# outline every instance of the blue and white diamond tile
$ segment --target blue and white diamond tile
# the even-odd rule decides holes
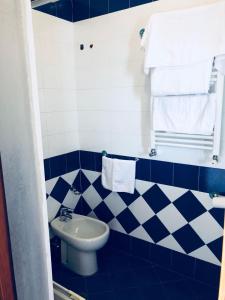
[[[111,211],[110,210],[103,201],[94,209],[94,212],[98,218],[106,223],[109,223],[114,217]]]
[[[163,239],[170,234],[166,227],[164,225],[159,219],[156,215],[143,224],[144,229],[145,229],[154,242],[157,243]]]
[[[170,204],[170,200],[168,198],[162,191],[158,186],[157,184],[154,184],[149,190],[145,192],[142,196],[155,213],[157,213]]]
[[[111,192],[103,187],[101,183],[101,173],[87,170],[78,170],[46,182],[47,192],[49,195],[49,217],[53,219],[62,205],[73,207],[81,213],[100,219],[107,223],[111,229],[170,249],[219,265],[221,242],[223,234],[223,218],[222,214],[213,208],[211,200],[207,194],[202,192],[192,191],[182,188],[140,180],[136,180],[135,194],[119,193]],[[81,185],[82,195],[79,202],[79,197],[75,198],[68,188],[74,181],[79,188]]]
[[[115,217],[119,215],[127,206],[126,205],[118,193],[112,192],[104,199],[104,201],[107,206],[113,214]]]
[[[46,183],[46,191],[48,195],[50,195],[55,185],[58,180],[58,177],[54,178],[53,178],[47,181],[46,181],[45,185]]]
[[[220,237],[223,235],[223,230],[221,227],[215,220],[208,212],[206,212],[201,215],[189,223],[190,225],[194,230],[201,238],[205,244],[207,244]]]
[[[63,206],[68,207],[69,207],[69,208],[74,210],[74,209],[76,206],[80,198],[80,195],[78,195],[74,194],[71,190],[69,190],[64,199],[62,203]]]
[[[204,207],[207,210],[209,210],[213,208],[212,201],[212,199],[210,197],[208,193],[205,193],[197,191],[191,191],[192,193],[196,198]]]
[[[73,184],[75,179],[77,176],[79,172],[79,170],[75,170],[75,171],[70,172],[63,175],[61,175],[61,179],[62,178],[68,183],[71,185]]]
[[[147,181],[140,180],[136,180],[135,182],[135,186],[137,191],[140,195],[142,195],[150,189],[154,184],[154,183]]]
[[[166,196],[171,202],[173,202],[179,198],[189,190],[186,189],[173,186],[166,185],[162,184],[157,184],[160,189]]]
[[[191,191],[188,191],[176,200],[173,203],[180,212],[188,222],[192,221],[193,220],[202,214],[206,211],[205,207],[201,204]]]
[[[142,196],[139,196],[134,202],[129,205],[129,209],[138,221],[141,224],[145,223],[148,220],[152,217],[153,217],[155,213],[153,211],[149,205],[147,203]]]
[[[159,245],[169,249],[177,251],[184,254],[186,252],[183,249],[173,236],[171,234],[169,235],[157,243]]]
[[[220,265],[220,261],[218,259],[209,248],[209,247],[205,245],[201,247],[190,253],[188,254],[191,256],[199,259],[204,260],[217,265]]]
[[[189,224],[187,224],[181,228],[175,232],[174,231],[173,236],[183,249],[188,254],[201,247],[204,246],[204,242],[202,240],[198,235],[192,228]]]
[[[93,171],[87,170],[82,170],[82,171],[87,178],[91,184],[93,184],[101,174],[101,173]]]
[[[71,184],[74,182],[78,175],[78,170],[62,175],[63,176],[53,178],[47,181],[46,182],[46,189],[48,196],[46,202],[47,200],[48,217],[48,221],[51,222],[57,215],[59,211],[62,206],[68,207],[74,210],[76,207],[79,201],[80,197],[80,195],[75,195],[70,189]]]
[[[135,229],[140,226],[139,222],[138,221],[130,211],[129,208],[127,208],[121,212],[117,217],[117,219],[125,230],[128,233],[132,232]]]
[[[49,196],[47,200],[47,204],[48,216],[48,221],[50,222],[55,218],[57,214],[59,209],[60,209],[61,205],[59,202],[50,196]]]
[[[168,230],[171,234],[172,233],[184,226],[187,222],[180,212],[179,212],[175,206],[171,203],[161,210],[157,215],[157,216],[164,225]]]
[[[82,195],[84,199],[88,204],[91,208],[93,211],[102,201],[102,199],[96,190],[93,186],[94,185],[90,185],[85,191]]]
[[[117,219],[117,218],[114,217],[108,224],[110,228],[114,230],[125,234],[126,232],[122,226]]]
[[[154,242],[146,231],[143,227],[144,226],[140,226],[138,227],[130,233],[130,236],[136,237],[136,238],[144,240],[149,242],[154,243]]]

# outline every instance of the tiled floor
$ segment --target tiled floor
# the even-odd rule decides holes
[[[84,278],[73,273],[59,264],[54,264],[53,269],[53,277],[55,281],[69,289],[74,291],[89,300],[176,300],[217,300],[217,290],[202,283],[189,279],[178,273],[171,271],[137,258],[132,257],[114,250],[100,252],[99,259],[99,271],[93,276]]]

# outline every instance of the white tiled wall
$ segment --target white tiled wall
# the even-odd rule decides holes
[[[79,149],[78,126],[77,106],[76,102],[75,79],[75,69],[74,40],[74,27],[72,23],[35,11],[33,11],[33,24],[34,28],[36,52],[38,75],[39,98],[40,104],[42,130],[44,154],[44,158],[50,157]]]
[[[148,157],[149,147],[149,128],[150,124],[148,84],[143,73],[143,62],[144,54],[140,46],[139,30],[144,27],[150,15],[155,12],[177,9],[215,2],[215,0],[162,0],[134,8],[79,22],[74,24],[75,48],[76,87],[78,108],[80,147],[84,150],[102,151],[104,149],[111,153],[127,155]],[[168,148],[162,148],[156,159],[200,165],[210,165],[209,153],[197,150],[191,150]],[[225,167],[225,151],[222,138],[222,153],[218,167]],[[79,44],[84,44],[84,51],[79,50]],[[88,45],[94,44],[92,50]]]

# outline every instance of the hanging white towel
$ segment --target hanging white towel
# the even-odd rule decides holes
[[[215,94],[211,94],[209,95],[183,96],[159,97],[154,97],[153,104],[153,130],[180,133],[193,134],[212,135],[215,122],[215,113],[216,107],[215,98]]]
[[[203,62],[186,66],[170,67],[159,67],[151,69],[151,96],[162,96],[196,94],[208,94],[209,90],[210,83],[210,79],[212,71],[213,60]]]
[[[225,24],[225,1],[218,1],[216,3],[184,10],[180,10],[155,14],[151,17],[149,22],[145,29],[145,32],[142,41],[142,45],[145,49],[145,62],[144,66],[146,74],[148,74],[150,68],[168,66],[183,66],[198,63],[207,60],[212,60],[214,57],[225,54],[225,36],[224,32]]]
[[[108,158],[104,156],[102,158],[102,185],[107,189],[112,191],[113,189],[113,159]]]
[[[102,184],[105,188],[110,190],[114,192],[124,192],[134,194],[135,180],[136,162],[133,160],[125,160],[113,159],[103,156],[102,161]]]

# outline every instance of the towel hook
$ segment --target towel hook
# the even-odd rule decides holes
[[[141,40],[145,31],[145,29],[143,27],[142,29],[140,29],[139,33]]]

